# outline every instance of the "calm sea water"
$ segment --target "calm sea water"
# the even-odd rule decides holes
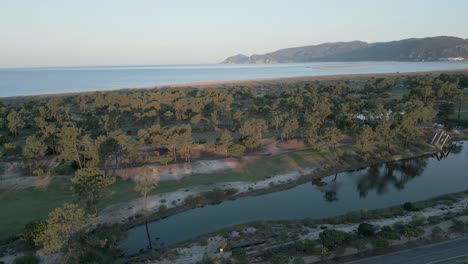
[[[211,205],[191,210],[157,221],[148,224],[150,235],[153,241],[153,245],[168,245],[184,241],[206,233],[212,232],[228,226],[255,220],[281,220],[311,218],[316,219],[335,216],[362,209],[374,209],[398,205],[408,202],[423,200],[449,193],[458,192],[468,189],[467,173],[468,151],[468,141],[463,141],[457,151],[453,150],[448,157],[440,161],[434,157],[426,157],[386,163],[369,167],[359,171],[345,172],[323,178],[318,182],[303,184],[288,190],[257,196],[245,197],[232,201],[226,201],[217,205]],[[148,243],[144,224],[130,229],[127,236],[120,245],[131,253],[135,253],[147,247]]]
[[[208,65],[177,65],[117,67],[80,67],[46,68],[0,69],[0,97],[84,91],[137,87],[188,82],[205,81],[232,80],[262,78],[347,74],[405,72],[468,68],[468,63],[464,62],[339,62],[324,63],[312,63],[253,65],[222,65],[218,64]]]

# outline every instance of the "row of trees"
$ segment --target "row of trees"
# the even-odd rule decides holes
[[[200,89],[184,88],[119,92],[99,92],[74,96],[34,100],[0,107],[0,142],[4,144],[0,154],[18,154],[19,146],[24,146],[21,152],[25,163],[31,172],[40,167],[40,163],[46,156],[73,163],[76,168],[119,166],[158,161],[164,164],[181,160],[189,161],[193,155],[201,155],[202,150],[215,150],[224,155],[240,155],[245,151],[259,148],[263,137],[267,132],[281,140],[296,138],[302,139],[311,146],[328,146],[336,152],[335,142],[341,140],[344,135],[356,135],[363,152],[371,146],[371,131],[384,137],[386,142],[396,141],[406,144],[420,135],[419,124],[430,121],[434,118],[433,109],[440,108],[439,115],[447,115],[446,106],[462,100],[463,92],[458,83],[460,78],[443,75],[439,77],[408,77],[371,79],[365,82],[356,81],[302,82],[247,87],[241,86]],[[196,134],[221,131],[226,131],[215,142],[200,142]],[[387,93],[396,87],[408,88],[410,92],[400,100],[390,100]],[[199,143],[206,143],[204,148],[199,147]]]

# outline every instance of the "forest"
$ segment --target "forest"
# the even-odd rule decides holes
[[[369,151],[375,147],[393,154],[395,146],[404,147],[427,141],[427,133],[432,131],[434,124],[448,128],[467,125],[468,118],[459,111],[467,103],[464,88],[468,86],[468,74],[441,74],[437,76],[429,75],[405,75],[337,80],[283,82],[279,81],[250,84],[219,85],[215,87],[167,87],[159,89],[137,89],[62,95],[0,99],[0,147],[1,167],[8,162],[17,161],[23,164],[22,173],[34,177],[73,175],[70,179],[73,191],[79,198],[80,203],[66,204],[50,213],[47,221],[36,221],[27,226],[22,236],[27,241],[40,247],[43,254],[54,253],[68,246],[68,252],[72,253],[73,236],[96,225],[99,202],[104,194],[103,189],[117,181],[113,173],[115,169],[136,167],[142,168],[134,189],[144,197],[145,207],[147,195],[155,188],[159,181],[152,178],[156,173],[146,165],[157,164],[166,165],[210,158],[237,157],[262,152],[263,139],[272,138],[279,142],[293,139],[303,142],[305,146],[326,152],[338,162],[344,153],[339,146],[346,143],[355,144],[363,161],[373,154]],[[65,235],[63,228],[70,229]]]

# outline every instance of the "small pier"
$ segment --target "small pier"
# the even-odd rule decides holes
[[[436,147],[441,150],[445,148],[450,148],[452,145],[452,141],[451,137],[446,131],[442,130],[438,132],[437,132],[432,139],[431,143],[430,144],[434,145]]]

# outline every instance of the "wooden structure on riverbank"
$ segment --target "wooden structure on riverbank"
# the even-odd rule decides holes
[[[446,131],[442,130],[438,132],[437,132],[432,139],[431,143],[430,144],[435,146],[436,147],[441,151],[446,150],[451,148],[453,142],[452,141],[451,137]]]

